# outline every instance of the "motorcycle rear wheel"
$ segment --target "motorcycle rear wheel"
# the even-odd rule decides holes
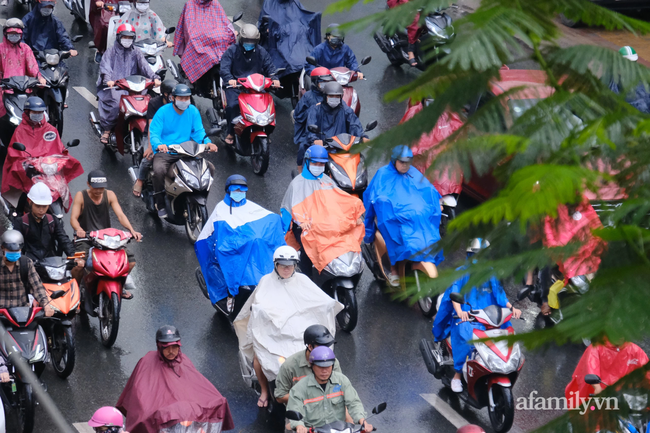
[[[20,421],[22,429],[22,433],[32,433],[34,428],[34,424],[35,402],[33,394],[32,385],[30,384],[23,383],[20,388],[18,397],[19,399],[19,405]]]
[[[196,268],[195,272],[195,276],[197,280],[200,289],[204,296],[208,299],[210,299],[209,296],[205,279],[202,273],[201,267],[200,266]]]
[[[488,410],[491,424],[496,433],[504,433],[510,430],[512,426],[514,418],[514,412],[515,408],[511,388],[508,388],[500,386],[494,386],[492,387],[495,406],[492,410],[488,405]]]
[[[189,239],[194,244],[208,219],[207,210],[204,205],[200,205],[195,202],[191,202],[189,205],[189,214],[186,220],[185,226],[187,235]]]
[[[103,314],[104,318],[99,318],[100,326],[100,336],[103,345],[108,348],[112,347],[116,340],[119,328],[119,315],[120,302],[117,293],[112,293],[110,300],[104,292],[99,295],[103,297]]]
[[[251,161],[253,172],[257,175],[262,176],[267,171],[269,164],[269,153],[268,138],[257,138],[253,143],[253,153],[251,157]],[[263,146],[261,140],[267,140],[266,146]]]
[[[144,147],[144,141],[143,134],[138,130],[133,130],[133,137],[135,142],[134,145],[136,152],[132,154],[132,162],[134,167],[139,167],[141,162],[143,158]]]
[[[342,330],[348,332],[352,332],[356,327],[358,319],[358,307],[355,294],[353,290],[342,288],[338,288],[335,293],[335,299],[342,303],[345,308],[337,314],[336,318],[337,322]]]
[[[48,108],[48,115],[50,120],[49,123],[56,128],[60,136],[62,136],[63,130],[63,102],[60,107],[55,101]]]
[[[56,349],[51,350],[51,363],[57,375],[65,380],[73,371],[75,364],[76,354],[75,341],[71,326],[65,326],[61,324],[56,324],[53,329],[52,339],[56,341]]]
[[[425,296],[418,299],[418,305],[424,316],[430,318],[436,314],[437,310],[437,296],[432,297],[428,296]],[[428,284],[427,283],[430,279],[426,274],[418,270],[413,271],[418,292],[423,292]]]

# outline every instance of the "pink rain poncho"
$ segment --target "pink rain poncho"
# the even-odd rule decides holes
[[[7,78],[15,76],[25,76],[36,77],[40,76],[38,64],[30,47],[26,44],[22,42],[15,44],[9,42],[5,40],[0,45],[0,78]],[[6,111],[2,97],[2,92],[0,89],[0,117],[6,115]]]

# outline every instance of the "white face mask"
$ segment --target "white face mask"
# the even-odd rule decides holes
[[[341,99],[338,97],[329,97],[328,95],[327,99],[327,103],[330,107],[335,108],[339,106],[341,102]]]
[[[149,3],[136,3],[135,7],[138,12],[143,13],[147,12],[147,11],[149,8]]]
[[[45,8],[41,8],[40,12],[43,17],[47,17],[53,14],[53,8],[47,7],[43,7]]]
[[[121,44],[125,49],[129,49],[133,44],[133,39],[127,39],[123,38],[119,40]]]
[[[14,43],[15,44],[21,41],[22,35],[14,33],[12,33],[7,35],[7,39],[10,43]]]
[[[30,118],[30,120],[36,123],[40,123],[44,118],[44,113],[39,113],[41,112],[35,113],[33,112],[29,114]]]
[[[324,173],[325,166],[314,166],[310,165],[309,170],[312,175],[317,178]]]

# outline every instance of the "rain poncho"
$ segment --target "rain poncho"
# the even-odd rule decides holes
[[[398,172],[392,162],[378,170],[364,194],[364,205],[366,209],[365,225],[366,229],[364,242],[370,243],[374,242],[375,232],[378,229],[386,243],[387,251],[392,265],[403,260],[438,263],[445,259],[441,251],[434,256],[429,255],[431,247],[441,239],[439,231],[441,213],[439,201],[441,197],[433,185],[418,171],[412,166],[404,176]]]
[[[239,341],[239,349],[251,366],[254,354],[260,363],[265,376],[270,381],[276,378],[281,365],[279,357],[286,358],[305,348],[303,337],[305,329],[311,325],[318,324],[325,326],[334,334],[336,327],[335,316],[344,308],[341,304],[330,297],[317,286],[305,275],[297,272],[289,279],[282,279],[274,271],[261,279],[257,287],[245,304],[233,324]]]
[[[365,133],[362,125],[354,111],[345,104],[342,100],[340,104],[336,109],[331,107],[326,103],[322,103],[309,108],[307,112],[307,125],[317,125],[320,129],[321,133],[306,132],[308,143],[311,144],[316,140],[321,140],[324,138],[330,138],[342,133],[347,133],[359,137],[368,137]]]
[[[302,70],[305,59],[320,41],[321,13],[307,11],[298,0],[265,0],[264,4],[260,13],[258,24],[261,32],[269,29],[264,47],[268,51],[272,58],[276,68],[286,68],[283,76]],[[264,17],[268,17],[267,27],[263,27]]]
[[[445,149],[439,144],[452,134],[464,124],[456,113],[444,112],[440,117],[431,133],[423,134],[417,144],[411,148],[413,152],[414,156],[413,166],[424,174],[426,170],[430,167],[437,155]],[[461,168],[457,165],[436,171],[427,174],[428,179],[432,182],[438,192],[443,196],[450,194],[458,194],[462,191],[463,175]],[[423,109],[423,104],[420,102],[414,105],[409,105],[406,112],[399,123],[404,123],[412,118]]]
[[[639,83],[636,88],[630,91],[625,98],[627,103],[628,103],[638,110],[643,113],[650,113],[650,95],[646,89],[644,83]],[[609,85],[610,90],[620,95],[620,84],[612,80]]]
[[[237,296],[240,286],[255,286],[263,276],[273,271],[273,253],[280,246],[285,244],[281,220],[279,216],[246,199],[245,204],[238,206],[234,201],[232,207],[224,201],[218,203],[204,227],[195,245],[195,251],[205,279],[211,302],[215,303],[229,295]]]
[[[151,38],[160,42],[165,40],[165,28],[161,19],[153,10],[149,9],[144,13],[140,13],[134,8],[122,15],[118,21],[116,27],[117,29],[122,24],[127,23],[132,25],[135,27],[136,35],[135,42]]]
[[[363,224],[357,225],[357,221],[364,213],[363,203],[356,197],[350,195],[338,188],[330,177],[323,175],[318,179],[310,176],[306,165],[302,174],[295,177],[291,183],[282,201],[281,212],[285,230],[289,228],[291,221],[300,225],[310,221],[311,229],[302,231],[302,244],[305,251],[312,261],[315,268],[320,272],[333,260],[349,252],[359,252],[364,230]],[[300,249],[291,230],[287,234],[287,243],[297,249]]]
[[[221,57],[228,47],[236,42],[234,29],[220,3],[216,0],[203,1],[199,0],[188,0],[185,4],[177,25],[175,36],[175,45],[173,54],[181,57],[181,67],[193,84],[210,69],[220,62]]]
[[[96,6],[96,1],[90,0],[90,6],[89,17],[90,23],[93,29],[93,41],[98,52],[103,54],[106,50],[107,38],[110,19],[118,14],[116,12],[103,9]]]
[[[331,47],[327,41],[325,41],[316,46],[312,52],[309,55],[315,58],[318,65],[330,69],[343,66],[354,71],[359,71],[358,63],[352,49],[345,43],[340,47],[335,49]],[[310,73],[316,67],[305,61],[304,66],[306,73]]]
[[[294,110],[293,115],[295,123],[294,124],[294,143],[298,145],[303,145],[308,143],[307,126],[307,114],[309,109],[319,103],[324,102],[324,96],[314,85],[312,89],[306,92],[299,101]]]
[[[30,47],[26,44],[22,42],[15,44],[10,43],[6,39],[0,45],[0,78],[7,78],[15,76],[25,76],[36,77],[40,76],[38,64]],[[6,111],[2,96],[3,91],[0,88],[0,117],[6,116]]]
[[[607,341],[601,345],[591,345],[587,347],[572,376],[572,380],[564,390],[568,408],[577,407],[583,398],[588,400],[590,394],[594,392],[594,387],[583,380],[586,374],[597,374],[605,384],[612,385],[629,373],[645,365],[648,361],[648,355],[636,344],[627,342],[620,346],[616,346]]]
[[[149,352],[139,361],[129,379],[116,405],[121,412],[126,415],[126,430],[132,433],[157,433],[171,431],[174,426],[180,423],[201,423],[205,431],[211,433],[219,433],[224,430],[232,430],[234,426],[228,403],[211,382],[198,371],[188,357],[180,351],[177,357],[172,361],[165,359],[160,350]]]
[[[70,50],[74,49],[69,36],[62,22],[53,14],[47,17],[43,17],[40,11],[42,7],[40,2],[36,2],[33,10],[24,16],[22,20],[25,26],[23,34],[23,41],[34,49],[40,51],[54,48],[58,50]]]

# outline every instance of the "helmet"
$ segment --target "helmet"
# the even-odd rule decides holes
[[[172,93],[173,96],[191,96],[191,91],[189,87],[185,84],[180,83],[176,85],[173,90]]]
[[[39,97],[35,96],[30,96],[26,101],[24,105],[24,110],[36,111],[37,112],[42,112],[46,111],[47,108],[43,100]]]
[[[256,43],[258,43],[260,39],[260,34],[258,29],[255,25],[251,24],[244,24],[241,29],[240,34],[240,41],[253,41]]]
[[[124,428],[122,413],[114,407],[106,406],[102,407],[96,411],[88,422],[88,425],[93,428],[100,427],[117,427]]]
[[[298,263],[299,259],[297,251],[292,247],[284,245],[276,249],[273,256],[274,263],[284,265],[286,266],[295,265]]]
[[[337,82],[333,81],[334,82],[329,82],[324,85],[322,91],[324,95],[330,96],[335,95],[343,97],[344,93],[343,87]]]
[[[165,79],[161,84],[161,89],[160,89],[162,94],[171,94],[177,84],[178,84],[176,80],[172,79]]]
[[[466,251],[472,253],[476,253],[483,249],[487,249],[490,245],[489,241],[486,240],[481,238],[475,238],[471,240],[469,245]]]
[[[623,46],[619,51],[620,54],[626,59],[636,62],[638,59],[638,55],[634,49],[630,46]]]
[[[311,145],[307,150],[304,155],[304,159],[310,161],[326,163],[329,161],[329,155],[327,151],[323,146],[319,145]]]
[[[24,240],[23,236],[20,231],[14,230],[7,230],[1,237],[2,241],[0,246],[10,251],[21,251],[24,245]]]
[[[321,82],[326,82],[335,81],[331,74],[330,70],[324,67],[315,67],[310,74],[310,76],[314,84],[317,85]]]
[[[320,367],[329,367],[334,365],[336,358],[334,353],[330,347],[324,346],[320,346],[311,351],[309,358],[310,364],[314,364]]]
[[[340,29],[339,24],[335,23],[331,23],[326,29],[326,37],[331,35],[332,36],[338,37],[343,41],[345,36],[344,32]]]
[[[391,162],[395,163],[395,161],[407,162],[411,162],[413,158],[413,152],[408,146],[404,145],[399,145],[394,148],[391,154]]]
[[[156,343],[162,343],[163,346],[166,346],[176,344],[180,344],[181,337],[179,332],[177,328],[171,325],[164,325],[157,330],[156,335]]]
[[[17,18],[11,18],[6,21],[3,31],[6,35],[7,32],[16,32],[22,34],[25,27],[23,21]]]
[[[304,333],[304,341],[305,345],[330,346],[335,343],[334,338],[326,326],[318,324],[312,325],[307,328]]]
[[[52,202],[52,197],[51,192],[49,187],[42,182],[36,182],[31,188],[27,196],[34,204],[44,206],[50,205]]]
[[[485,433],[485,430],[481,427],[476,425],[468,424],[459,428],[456,433]]]
[[[135,28],[130,24],[124,23],[118,27],[117,32],[116,31],[117,36],[128,36],[135,37]]]
[[[225,186],[225,191],[229,193],[229,190],[230,186],[235,185],[243,186],[247,188],[247,181],[245,177],[241,175],[237,174],[235,174],[227,178]]]

